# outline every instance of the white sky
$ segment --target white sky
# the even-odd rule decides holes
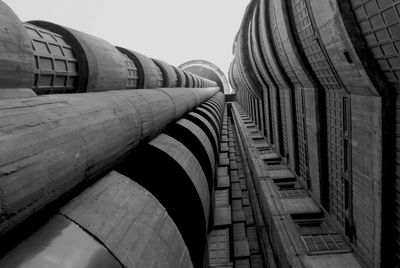
[[[232,56],[232,46],[235,35],[238,30],[246,6],[250,0],[4,0],[13,10],[22,21],[35,20],[45,20],[76,29],[104,39],[113,44],[131,49],[153,58],[158,58],[176,66],[189,60],[198,59],[209,60],[222,69],[227,76]]]

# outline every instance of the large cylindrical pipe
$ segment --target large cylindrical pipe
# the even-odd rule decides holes
[[[0,267],[23,267],[28,266],[32,268],[53,267],[100,268],[141,267],[191,267],[192,265],[188,250],[179,231],[165,209],[153,195],[134,181],[116,172],[112,171],[67,204],[43,226],[19,245],[13,249],[0,260]]]
[[[0,234],[6,232],[83,181],[92,179],[108,170],[142,140],[154,136],[160,132],[166,124],[179,118],[218,92],[219,88],[186,89],[182,88],[172,88],[155,90],[130,90],[93,93],[65,95],[51,95],[35,98],[0,100],[0,146],[1,150],[0,159]]]
[[[129,177],[133,178],[151,192],[166,209],[180,231],[191,255],[192,260],[195,267],[202,267],[207,230],[212,218],[214,180],[216,160],[218,156],[218,149],[213,149],[212,143],[216,141],[211,134],[207,134],[210,130],[216,132],[211,125],[204,125],[202,121],[187,117],[169,125],[159,136],[150,142],[132,151],[131,155],[115,169]],[[210,99],[219,102],[217,115],[223,114],[224,98],[223,93],[219,92]],[[157,163],[157,168],[154,168],[154,163]],[[200,107],[205,106],[206,101]],[[218,129],[222,128],[220,123]]]
[[[200,267],[203,262],[204,251],[206,242],[211,200],[207,180],[200,164],[192,152],[179,141],[168,135],[163,133],[147,144],[144,144],[133,151],[131,155],[115,168],[118,172],[133,179],[153,194],[165,208],[177,226],[189,250],[193,263],[195,267]]]

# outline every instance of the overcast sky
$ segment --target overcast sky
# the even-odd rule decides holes
[[[186,61],[194,59],[202,59],[211,61],[221,68],[227,76],[229,65],[232,59],[232,46],[235,35],[238,30],[245,8],[249,0],[4,0],[14,11],[22,21],[37,20],[45,20],[76,29],[96,36],[105,39],[113,44],[134,50],[153,58],[157,58],[174,65],[179,65]]]

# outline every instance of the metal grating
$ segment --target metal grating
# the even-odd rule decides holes
[[[51,32],[39,27],[29,24],[25,24],[26,31],[30,37],[34,54],[34,60],[35,64],[34,69],[34,80],[32,88],[38,95],[60,93],[75,93],[79,91],[78,84],[78,64],[72,49],[65,41],[62,36]]]

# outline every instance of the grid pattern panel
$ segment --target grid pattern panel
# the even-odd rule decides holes
[[[301,237],[309,253],[320,253],[329,251],[330,254],[333,251],[349,251],[351,247],[344,242],[343,238],[340,234],[336,233],[329,233],[325,234],[303,235]]]
[[[327,133],[328,151],[328,178],[330,195],[329,196],[329,206],[330,212],[342,228],[345,229],[345,215],[347,214],[344,208],[344,183],[343,176],[344,156],[343,117],[348,115],[343,115],[343,100],[342,96],[346,96],[347,94],[341,82],[331,67],[330,63],[319,42],[319,34],[315,31],[307,4],[304,0],[292,0],[290,1],[297,32],[300,42],[310,65],[324,89],[326,94]]]
[[[386,0],[387,1],[367,0],[350,0],[351,4],[362,33],[369,48],[380,67],[389,81],[396,86],[397,89],[400,89],[400,1]]]
[[[79,91],[78,86],[78,72],[77,61],[71,47],[65,41],[62,36],[56,34],[30,24],[25,24],[25,27],[31,39],[31,42],[34,54],[34,82],[32,88],[38,95],[60,93],[75,93]]]
[[[129,89],[137,89],[138,87],[138,70],[134,64],[133,61],[131,61],[127,55],[123,54],[121,55],[123,55],[126,66],[127,76],[127,81],[126,88]]]

